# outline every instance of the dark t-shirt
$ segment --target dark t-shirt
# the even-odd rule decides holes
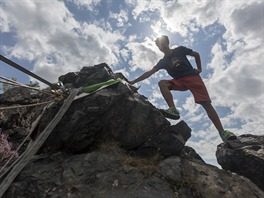
[[[165,69],[168,73],[169,75],[175,79],[185,76],[190,75],[198,75],[198,73],[196,72],[187,58],[186,55],[190,55],[192,53],[192,49],[187,48],[183,46],[180,46],[172,50],[172,54],[161,59],[159,61],[156,65],[155,68],[160,69]]]

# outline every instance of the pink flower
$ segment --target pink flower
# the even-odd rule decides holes
[[[11,156],[14,154],[16,158],[17,156],[18,158],[18,153],[16,151],[12,151],[12,149],[10,143],[8,141],[8,136],[6,134],[2,133],[2,129],[0,127],[0,161],[2,161]]]

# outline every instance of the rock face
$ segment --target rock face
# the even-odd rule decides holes
[[[81,72],[71,72],[66,74],[59,77],[59,81],[60,81],[67,87],[74,87],[76,88],[88,85],[94,84],[112,79],[115,79],[119,77],[123,79],[128,80],[120,73],[114,73],[108,65],[104,63],[90,67],[91,66],[85,67],[84,67],[79,71]]]
[[[246,178],[236,175],[206,164],[193,148],[183,146],[191,135],[191,130],[185,122],[181,121],[174,126],[143,96],[138,93],[135,87],[122,83],[118,83],[87,96],[75,100],[37,154],[22,171],[10,186],[3,197],[99,197],[119,198],[124,197],[168,198],[217,197],[237,197],[260,198],[264,197],[263,191],[256,185]],[[10,141],[17,146],[28,133],[30,125],[42,111],[43,106],[9,110],[0,112],[0,127],[6,133],[11,134]],[[121,74],[115,74],[105,63],[91,67],[85,67],[79,72],[69,73],[60,77],[66,89],[72,89],[117,78],[127,79]],[[0,95],[0,106],[23,104],[28,104],[50,100],[46,95],[37,94],[33,97],[29,97],[32,93],[18,89],[23,95],[12,98],[12,91]],[[54,106],[47,108],[32,138],[36,138],[54,117],[64,101],[60,101]],[[21,137],[17,143],[17,131],[21,131]],[[259,152],[259,145],[255,145],[252,149]],[[223,148],[228,146],[222,144]]]
[[[16,149],[19,145],[27,135],[30,125],[38,116],[42,112],[42,108],[46,105],[40,105],[42,106],[23,108],[18,108],[6,110],[0,110],[0,128],[8,135],[10,140]],[[0,94],[0,107],[9,106],[7,107],[22,105],[26,105],[31,104],[38,103],[50,100],[50,96],[46,94],[40,93],[22,88],[15,87],[9,90],[3,94]],[[22,147],[22,151],[25,150],[25,147]]]
[[[176,198],[195,198],[199,197],[208,198],[228,198],[233,197],[262,198],[264,193],[260,190],[249,180],[227,172],[201,162],[192,161],[176,156],[164,159],[160,162],[154,159],[145,159],[129,156],[121,150],[95,151],[85,154],[67,155],[60,152],[52,155],[46,155],[40,156],[25,168],[10,187],[4,197],[18,197],[22,198],[31,197],[94,197],[99,198],[103,197],[112,198]]]
[[[69,109],[46,142],[45,147],[45,151],[64,151],[74,153],[81,153],[95,149],[99,142],[111,139],[120,143],[121,147],[127,149],[135,151],[140,150],[140,155],[150,155],[158,152],[165,156],[175,155],[181,151],[185,143],[191,135],[191,130],[183,120],[176,126],[170,126],[170,122],[164,118],[160,111],[156,108],[144,97],[125,84],[120,83],[107,88],[103,89],[91,95],[75,100]],[[74,75],[70,73],[59,78],[69,87],[73,87],[77,88],[81,85],[87,85],[88,81],[98,83],[101,74],[101,82],[117,76],[109,69],[107,65],[102,64],[97,66],[89,68],[83,68],[79,73]],[[43,130],[54,116],[58,109],[48,109],[42,120],[37,132],[39,133]],[[94,81],[91,80],[95,77]]]
[[[256,184],[260,188],[264,191],[264,136],[258,136],[247,134],[249,135],[242,135],[238,138],[241,143],[229,143],[223,144],[218,145],[216,154],[218,163],[222,166],[223,169],[232,171],[248,178]]]

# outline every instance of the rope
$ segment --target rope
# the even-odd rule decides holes
[[[9,84],[15,86],[21,87],[23,88],[32,89],[40,92],[45,93],[49,95],[52,95],[53,97],[54,93],[52,92],[48,92],[41,90],[37,88],[28,86],[21,83],[13,82],[9,79],[7,80],[10,81],[11,82],[5,82],[8,81],[3,77],[0,76],[0,78],[4,79],[5,81],[0,80],[0,83]]]
[[[11,160],[14,158],[16,152],[17,154],[18,152],[22,146],[23,146],[26,141],[34,131],[38,125],[38,124],[44,113],[46,109],[46,108],[45,106],[42,112],[32,124],[28,135],[26,137],[16,150],[11,156],[9,159],[2,168],[1,167],[0,173],[4,170]],[[0,181],[1,179],[1,178],[17,163],[13,163],[4,173],[0,175]]]
[[[17,108],[23,108],[27,107],[38,106],[49,103],[53,102],[53,100],[45,102],[44,102],[32,104],[26,105],[15,106],[5,107],[0,107],[0,110],[7,110]]]
[[[0,78],[5,80],[11,82],[19,84],[19,83],[13,80],[6,78],[2,76],[0,76]]]
[[[32,157],[39,149],[59,122],[68,109],[72,103],[74,98],[80,90],[76,89],[72,91],[68,97],[64,102],[59,111],[55,116],[53,119],[42,132],[33,143],[31,149],[26,149],[25,153],[21,159],[13,168],[1,183],[0,188],[0,197],[2,197],[10,185],[20,172],[27,164],[31,159]]]

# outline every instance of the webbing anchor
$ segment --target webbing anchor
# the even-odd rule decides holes
[[[22,72],[23,72],[46,84],[50,86],[52,90],[53,89],[59,89],[60,87],[59,85],[51,83],[43,78],[37,75],[21,66],[7,58],[1,55],[0,56],[0,60],[13,67],[21,71]]]

